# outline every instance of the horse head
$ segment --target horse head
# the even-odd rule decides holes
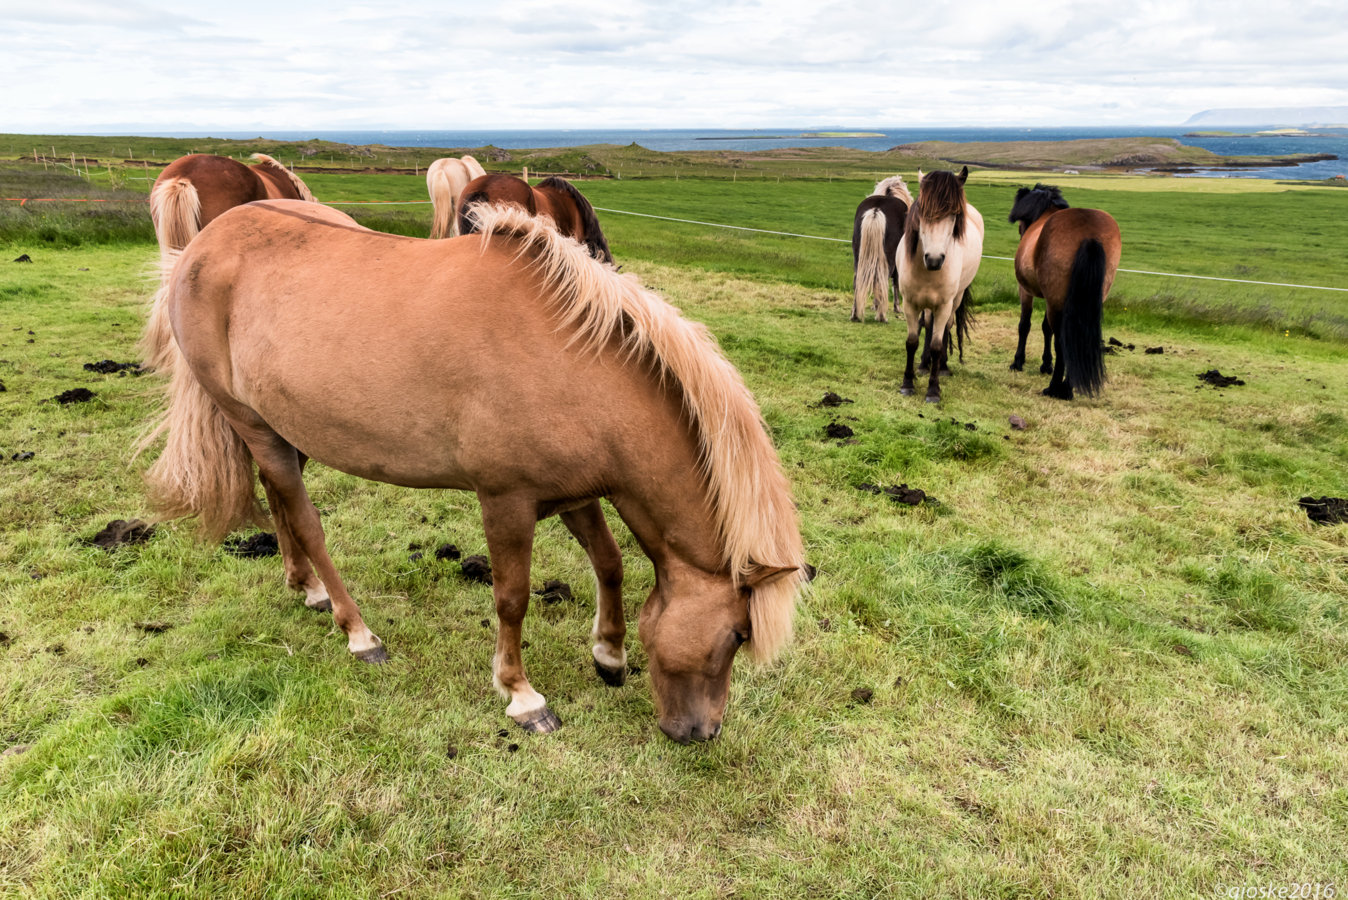
[[[966,200],[963,188],[968,172],[966,165],[958,175],[947,171],[936,171],[924,174],[919,170],[919,196],[910,208],[905,225],[906,246],[910,256],[915,256],[919,243],[922,247],[923,263],[929,271],[941,270],[953,240],[958,242],[964,234]]]
[[[783,588],[794,593],[796,579],[787,577],[801,573],[799,567],[756,566],[738,585],[725,573],[707,573],[691,567],[670,567],[657,581],[639,615],[639,634],[648,656],[650,677],[661,730],[676,743],[710,740],[719,734],[729,689],[733,660],[742,645],[755,640],[753,608],[756,602],[770,603],[766,595]]]

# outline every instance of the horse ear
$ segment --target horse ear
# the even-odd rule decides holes
[[[752,590],[761,588],[781,578],[794,573],[799,573],[801,568],[793,566],[767,566],[754,564],[752,570],[744,577],[743,584]]]
[[[965,183],[967,179],[968,174],[968,170],[967,166],[968,165],[964,166],[959,174],[958,178],[961,184]]]
[[[920,184],[924,176],[923,170],[919,168],[917,172],[917,179]]]

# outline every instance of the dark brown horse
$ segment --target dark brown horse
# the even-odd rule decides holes
[[[859,204],[855,213],[852,246],[854,257],[854,301],[852,321],[862,322],[865,297],[871,296],[878,321],[887,322],[888,290],[892,283],[895,313],[899,312],[899,293],[896,255],[909,205],[912,198],[901,176],[894,176],[877,183],[873,192]]]
[[[266,199],[292,199],[315,201],[314,197],[303,181],[270,156],[258,153],[251,156],[257,165],[249,166],[228,157],[204,154],[193,154],[175,160],[160,173],[150,193],[151,215],[161,251],[180,250],[208,223],[229,209],[248,202]]]
[[[596,215],[589,201],[567,180],[555,176],[546,178],[534,188],[522,179],[510,175],[494,173],[475,178],[463,188],[458,205],[458,228],[460,234],[470,234],[478,231],[471,214],[474,207],[485,204],[513,204],[526,210],[530,215],[550,218],[559,232],[584,244],[593,256],[607,263],[614,261]]]
[[[1102,343],[1102,311],[1121,257],[1121,235],[1117,222],[1102,210],[1070,208],[1057,187],[1039,184],[1018,190],[1008,221],[1019,224],[1021,239],[1014,259],[1021,303],[1017,351],[1010,369],[1023,370],[1035,296],[1046,298],[1046,310],[1042,326],[1045,342],[1040,372],[1053,375],[1043,395],[1072,400],[1075,389],[1091,397],[1100,390],[1105,379]],[[1055,365],[1052,343],[1058,345]]]
[[[255,497],[254,466],[262,479],[290,587],[305,591],[307,606],[331,610],[355,657],[377,663],[386,656],[333,564],[301,475],[309,458],[354,475],[404,486],[472,490],[480,501],[499,625],[492,671],[511,718],[529,731],[550,732],[561,724],[525,675],[520,634],[530,598],[530,561],[537,520],[558,514],[588,555],[598,581],[592,659],[606,683],[621,684],[627,672],[621,555],[598,501],[607,497],[654,565],[654,585],[638,619],[661,729],[676,742],[710,739],[720,731],[734,658],[741,646],[765,660],[789,639],[795,597],[804,577],[801,535],[786,478],[751,393],[705,329],[544,222],[511,205],[486,205],[474,215],[482,234],[428,241],[373,232],[320,205],[268,200],[230,210],[183,250],[160,300],[172,325],[170,404],[161,425],[166,446],[146,477],[162,517],[197,516],[205,533],[216,536],[265,516]]]

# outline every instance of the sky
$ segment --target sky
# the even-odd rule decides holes
[[[1063,2],[1059,0],[968,0],[957,5],[934,2],[669,0],[427,2],[422,0],[172,3],[143,0],[0,0],[0,132],[199,131],[390,129],[477,129],[1180,125],[1195,112],[1218,107],[1348,106],[1348,23],[1341,0],[1290,3],[1182,0]]]

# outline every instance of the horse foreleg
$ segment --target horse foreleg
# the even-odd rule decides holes
[[[492,566],[493,590],[498,619],[498,630],[493,663],[493,682],[497,690],[510,700],[506,713],[527,732],[548,733],[560,727],[561,722],[547,707],[544,696],[535,691],[528,681],[522,659],[522,623],[528,608],[530,593],[529,575],[538,506],[528,497],[479,495],[486,538]]]
[[[918,336],[920,317],[905,304],[903,311],[907,319],[908,329],[906,344],[906,368],[900,391],[902,395],[912,395],[914,391],[914,362],[919,341]]]
[[[1026,346],[1031,324],[1033,308],[1033,296],[1022,287],[1018,290],[1020,295],[1021,313],[1018,328],[1018,340],[1017,349],[1010,369],[1014,371],[1023,371],[1026,355]]]
[[[578,509],[562,513],[560,517],[565,525],[585,550],[596,574],[596,616],[592,633],[594,643],[592,650],[596,672],[607,685],[620,686],[625,682],[627,672],[625,644],[626,624],[622,600],[623,565],[620,551],[604,517],[600,502],[596,500]]]
[[[261,479],[276,528],[276,537],[284,565],[287,585],[293,590],[305,592],[305,606],[318,611],[332,611],[332,603],[328,590],[314,571],[308,556],[304,552],[286,513],[281,497],[267,477],[263,475]],[[308,458],[299,453],[298,460],[301,472]]]
[[[919,317],[919,328],[923,333],[923,343],[919,366],[916,374],[923,375],[928,374],[931,364],[931,342],[932,336],[931,325],[933,314],[929,309],[921,313]]]
[[[302,478],[302,457],[293,446],[263,424],[241,425],[231,418],[231,423],[248,445],[256,463],[278,526],[278,545],[283,533],[293,540],[292,553],[286,556],[287,579],[295,575],[303,579],[310,562],[320,580],[315,589],[327,594],[335,622],[347,636],[349,653],[364,661],[375,663],[385,662],[387,655],[380,640],[364,623],[358,607],[346,588],[326,550],[324,533],[318,513],[307,493]],[[321,608],[321,597],[311,591],[314,587],[310,582],[302,580],[301,585],[308,596],[306,603]],[[308,562],[300,563],[301,554]]]
[[[940,376],[943,370],[948,372],[946,355],[947,333],[952,313],[952,304],[948,304],[939,310],[933,310],[930,325],[931,333],[931,361],[929,383],[925,400],[929,403],[936,403],[941,401]]]

